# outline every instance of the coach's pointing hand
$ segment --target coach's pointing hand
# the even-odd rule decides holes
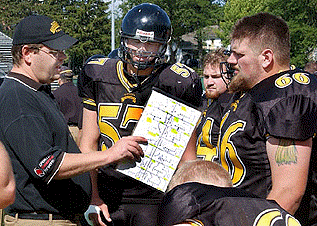
[[[144,155],[143,151],[139,144],[147,144],[147,139],[143,137],[137,136],[128,136],[122,138],[115,143],[111,148],[107,150],[107,154],[112,161],[110,162],[117,162],[124,159],[128,159],[138,161],[142,160],[141,159]]]

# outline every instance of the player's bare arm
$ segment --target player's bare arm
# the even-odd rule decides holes
[[[295,145],[295,141],[293,140],[283,139],[279,139],[279,143],[275,156],[275,161],[278,165],[291,164],[297,164],[297,157],[298,153]]]
[[[84,153],[88,153],[92,151],[97,151],[98,149],[98,145],[99,135],[100,137],[99,129],[97,123],[97,113],[96,111],[88,110],[87,108],[83,108],[83,112],[82,133],[82,138],[79,145],[80,150]]]
[[[4,208],[13,203],[15,198],[15,181],[13,173],[10,159],[8,154],[5,149],[4,145],[0,142],[0,166],[1,164],[0,171],[0,208]]]
[[[86,153],[90,153],[97,152],[98,148],[98,142],[100,134],[99,132],[99,128],[97,124],[97,112],[84,108],[83,113],[83,119],[82,138],[80,144],[80,148],[81,152]],[[97,186],[97,171],[93,170],[90,173],[92,184],[92,196],[90,204],[96,206],[100,209],[104,216],[109,223],[111,220],[107,205],[100,198]],[[103,151],[107,156],[111,156],[113,154],[120,154],[120,149],[118,152],[115,148],[121,149],[132,137],[128,137],[116,142],[118,143],[107,151]],[[138,154],[139,152],[143,156],[142,150],[138,144],[133,142],[126,145],[130,145],[129,148],[135,150],[128,158],[140,160],[140,156]],[[92,213],[88,215],[89,219],[93,222],[94,225],[98,225],[105,226],[105,225],[100,216],[101,215],[96,213]],[[139,142],[147,142],[142,140]]]
[[[272,178],[272,189],[266,199],[272,199],[278,202],[278,204],[292,214],[294,214],[299,206],[305,191],[307,182],[309,165],[312,146],[312,137],[304,141],[300,141],[287,139],[279,139],[272,137],[270,137],[267,142],[266,146],[271,168]]]
[[[82,134],[82,138],[80,144],[80,150],[84,153],[88,153],[92,151],[96,151],[98,150],[99,130],[97,123],[97,112],[83,108],[83,119]],[[90,205],[93,205],[99,207],[108,222],[112,221],[111,220],[107,205],[103,202],[99,195],[97,184],[97,171],[93,169],[90,173],[92,188],[92,195]],[[99,214],[92,213],[88,215],[89,219],[93,222],[94,225],[106,225],[102,221]]]
[[[190,139],[183,154],[178,167],[184,162],[187,161],[191,160],[195,160],[197,157],[196,158],[197,151],[196,144],[197,140],[196,129],[195,129],[192,134]]]

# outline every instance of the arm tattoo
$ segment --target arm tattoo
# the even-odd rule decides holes
[[[279,142],[277,150],[275,156],[275,160],[278,165],[290,164],[292,163],[296,164],[297,162],[297,155],[298,153],[295,144],[294,140],[284,139],[279,139]]]

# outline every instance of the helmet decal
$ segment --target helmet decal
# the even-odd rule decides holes
[[[143,37],[149,38],[150,40],[154,40],[154,32],[152,31],[150,32],[144,31],[137,29],[136,32],[136,36],[139,36],[141,40],[142,36]]]

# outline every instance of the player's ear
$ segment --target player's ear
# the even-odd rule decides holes
[[[268,68],[271,64],[273,61],[273,51],[270,49],[266,49],[264,50],[263,50],[261,54],[262,62],[262,67],[264,68]]]

